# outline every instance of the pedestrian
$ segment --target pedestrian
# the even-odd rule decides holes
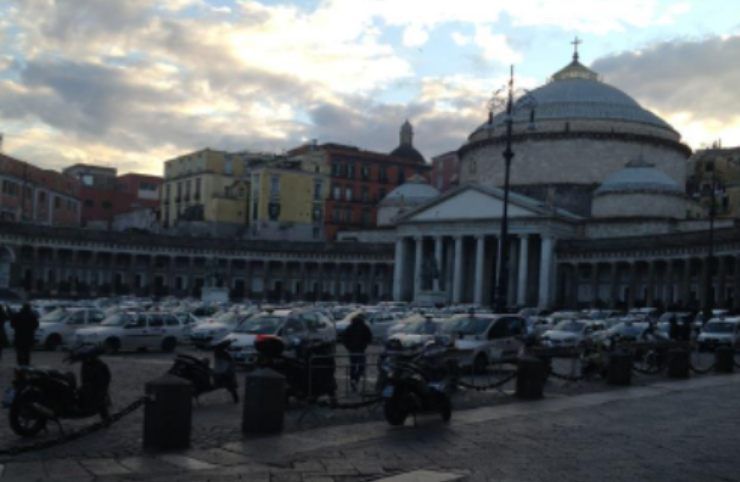
[[[14,345],[16,350],[17,362],[18,366],[25,366],[30,365],[30,353],[34,343],[34,336],[39,324],[37,316],[33,312],[29,303],[24,303],[20,311],[14,314],[11,320],[11,325],[15,333]]]
[[[3,350],[7,344],[7,338],[5,330],[5,325],[8,320],[9,322],[9,314],[1,304],[0,307],[0,359],[2,359],[2,354]]]
[[[363,314],[360,313],[354,316],[350,324],[345,330],[343,338],[343,343],[350,355],[350,382],[352,391],[357,391],[357,384],[365,372],[366,358],[365,352],[372,339],[372,333],[367,325]]]

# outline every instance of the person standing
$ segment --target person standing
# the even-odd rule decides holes
[[[7,338],[5,330],[5,325],[8,320],[9,322],[9,314],[1,304],[0,307],[0,359],[2,359],[2,354],[3,350],[7,344]]]
[[[33,312],[29,303],[24,303],[21,309],[11,318],[11,325],[15,333],[15,345],[17,360],[17,364],[20,366],[30,365],[30,353],[34,343],[34,336],[39,324],[37,316]]]
[[[350,324],[344,332],[343,343],[350,355],[350,382],[352,391],[357,391],[357,384],[365,372],[366,360],[365,352],[372,339],[372,333],[367,325],[363,314],[360,313],[354,316]]]

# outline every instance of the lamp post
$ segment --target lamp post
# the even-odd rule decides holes
[[[525,91],[515,104],[514,99],[514,69],[513,64],[510,68],[510,77],[506,90],[506,98],[505,123],[506,127],[505,148],[502,154],[504,159],[504,188],[503,209],[500,227],[500,233],[497,257],[498,279],[495,283],[493,306],[496,312],[504,312],[507,304],[508,282],[508,247],[507,243],[508,233],[508,206],[510,186],[510,168],[514,153],[512,149],[513,119],[515,112],[523,108],[530,108],[530,129],[534,129],[534,110],[536,103],[534,98]],[[493,123],[493,114],[489,111],[489,122]],[[491,102],[491,112],[495,104],[495,97]],[[503,91],[499,89],[494,96]]]
[[[708,322],[712,315],[715,294],[713,288],[713,269],[714,247],[714,223],[716,215],[716,191],[717,187],[716,170],[716,164],[714,164],[712,172],[710,195],[709,222],[709,242],[707,259],[706,261],[707,265],[705,277],[703,280],[704,290],[704,306],[702,307],[704,322]]]

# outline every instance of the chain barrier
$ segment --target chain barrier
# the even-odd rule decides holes
[[[37,443],[0,450],[0,456],[11,455],[15,455],[49,448],[73,441],[82,437],[96,432],[104,428],[107,428],[127,415],[135,411],[140,407],[145,404],[148,399],[146,396],[138,399],[106,419],[92,424],[82,429],[67,433],[63,433],[59,438],[41,441]]]
[[[558,379],[564,380],[570,382],[576,382],[581,381],[585,379],[585,377],[583,374],[576,376],[559,374],[552,369],[552,367],[550,367],[549,374],[555,378]]]
[[[335,399],[328,401],[317,401],[314,403],[318,406],[326,408],[342,410],[348,410],[362,408],[374,405],[382,401],[382,397],[375,397],[370,399],[358,402],[354,402],[348,403],[339,402]]]
[[[696,368],[690,360],[689,365],[690,369],[695,373],[701,375],[710,373],[715,367],[715,363],[712,363],[709,367],[702,369]]]
[[[497,381],[493,383],[486,385],[478,385],[466,382],[462,380],[458,380],[458,385],[468,389],[472,389],[478,391],[485,391],[499,388],[515,378],[517,376],[517,372],[515,371],[503,379]]]
[[[637,373],[647,375],[654,375],[658,374],[662,371],[662,367],[656,365],[651,368],[642,368],[633,364],[632,366],[632,370]]]

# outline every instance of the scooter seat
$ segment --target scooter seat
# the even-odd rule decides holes
[[[76,377],[74,373],[70,371],[63,373],[57,370],[49,370],[48,373],[51,376],[58,379],[66,381],[73,389],[77,387],[77,383]]]

